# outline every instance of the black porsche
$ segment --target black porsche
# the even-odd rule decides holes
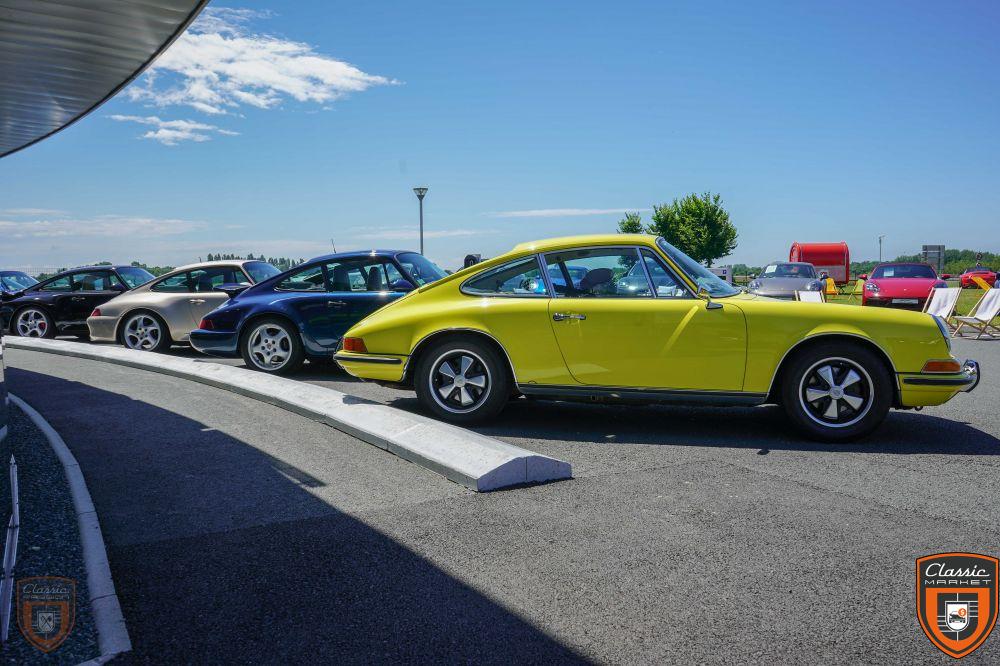
[[[2,293],[0,305],[0,330],[19,336],[49,338],[64,334],[84,336],[88,335],[87,318],[95,308],[124,292],[152,280],[154,276],[143,269],[131,266],[102,265],[75,268],[61,273],[13,294]]]

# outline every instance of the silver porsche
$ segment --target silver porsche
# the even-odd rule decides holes
[[[277,268],[263,261],[215,261],[183,266],[148,283],[112,299],[96,309],[87,320],[91,341],[118,342],[131,349],[150,351],[165,351],[173,342],[185,342],[204,316],[227,301],[229,296],[217,288],[223,285],[249,285],[257,283],[280,273]]]
[[[809,263],[799,262],[773,262],[765,267],[761,273],[748,283],[748,291],[758,295],[781,299],[795,299],[795,291],[822,291],[822,284],[813,265]]]

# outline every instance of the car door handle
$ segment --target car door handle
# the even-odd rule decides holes
[[[345,301],[337,300],[330,300],[326,302],[328,307],[343,307],[349,304]]]
[[[81,296],[75,296],[70,300],[77,301],[81,301],[85,300],[85,297]]]
[[[586,315],[582,314],[574,313],[554,313],[552,317],[554,321],[561,321],[573,319],[583,321],[581,320],[586,320]]]
[[[200,304],[204,304],[206,301],[203,299],[191,299],[190,298],[189,303],[198,305]]]

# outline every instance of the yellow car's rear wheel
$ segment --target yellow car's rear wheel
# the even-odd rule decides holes
[[[441,419],[456,423],[473,423],[494,417],[502,411],[510,395],[511,383],[505,362],[494,348],[473,338],[457,336],[437,343],[420,356],[416,370],[414,384],[418,397],[423,405]]]

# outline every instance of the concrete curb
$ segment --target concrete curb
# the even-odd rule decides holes
[[[515,486],[572,478],[571,464],[457,427],[333,390],[285,378],[220,364],[114,347],[36,338],[6,338],[7,348],[44,352],[112,363],[187,379],[254,398],[321,422],[440,474],[475,491],[483,492]]]
[[[98,635],[98,645],[101,655],[92,662],[104,663],[116,655],[131,651],[132,647],[115,589],[98,518],[78,462],[60,436],[36,410],[15,395],[10,395],[11,401],[20,408],[43,433],[63,467],[70,488],[77,517],[86,572],[89,597]]]

